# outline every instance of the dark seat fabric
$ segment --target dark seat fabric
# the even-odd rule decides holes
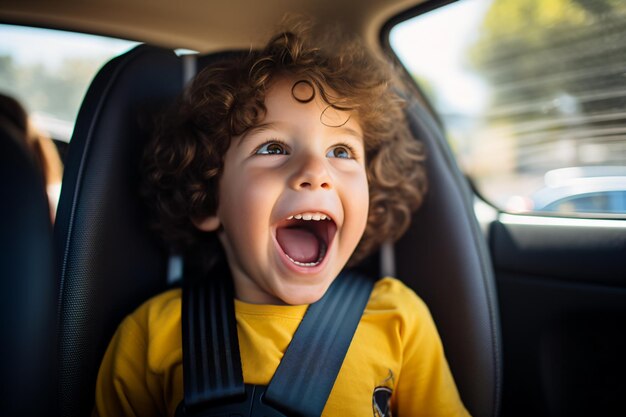
[[[53,260],[52,227],[43,176],[24,140],[18,137],[16,132],[7,130],[0,126],[0,191],[2,195],[0,205],[0,311],[2,342],[0,346],[0,377],[2,384],[0,391],[0,416],[55,416],[56,385],[55,362],[57,295],[57,285],[54,273]]]
[[[494,277],[486,241],[479,228],[473,210],[472,192],[445,143],[441,130],[426,109],[418,103],[412,103],[408,109],[409,120],[413,133],[424,142],[427,148],[427,170],[429,181],[429,190],[423,205],[414,216],[410,229],[396,245],[395,253],[398,276],[421,296],[429,307],[439,330],[450,366],[464,403],[474,417],[498,416],[501,395],[502,369],[499,317]]]
[[[148,298],[166,288],[167,251],[154,239],[145,222],[146,215],[137,192],[141,149],[148,138],[155,114],[171,102],[183,88],[181,60],[171,51],[142,45],[113,60],[103,67],[90,86],[80,110],[68,152],[55,229],[56,254],[60,284],[59,350],[60,412],[61,416],[87,416],[93,406],[95,382],[99,365],[107,345],[121,319]]]

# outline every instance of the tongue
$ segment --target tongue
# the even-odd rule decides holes
[[[303,263],[308,263],[317,262],[319,255],[319,243],[317,237],[309,230],[302,228],[279,228],[276,232],[276,237],[278,242],[285,253],[293,260]]]

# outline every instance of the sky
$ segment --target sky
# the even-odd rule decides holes
[[[17,62],[28,64],[39,62],[50,68],[57,66],[65,57],[89,57],[100,58],[104,56],[115,56],[128,50],[139,43],[128,41],[98,36],[43,29],[0,24],[0,55],[12,55]]]
[[[412,73],[429,81],[439,96],[439,102],[435,105],[445,107],[448,112],[458,112],[466,114],[479,113],[488,102],[488,93],[486,85],[474,74],[464,68],[464,50],[470,46],[474,40],[483,17],[493,0],[460,0],[460,1],[432,11],[400,24],[391,31],[390,40],[395,52]]]

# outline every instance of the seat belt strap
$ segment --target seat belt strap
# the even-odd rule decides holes
[[[322,413],[370,296],[374,283],[372,279],[351,271],[345,271],[337,278],[323,297],[317,302],[310,305],[283,357],[265,393],[265,401],[290,416],[309,417],[319,417]]]
[[[374,284],[374,280],[354,272],[342,272],[331,285],[325,295],[317,302],[310,305],[294,335],[270,383],[263,394],[263,402],[288,416],[305,417],[319,417],[326,403],[368,300]],[[220,405],[241,402],[246,397],[246,387],[243,382],[235,316],[232,285],[227,267],[218,275],[208,279],[196,279],[183,287],[183,334],[184,410],[179,411],[188,416],[192,414],[205,415],[202,411],[212,407],[216,411],[226,409]],[[249,410],[260,408],[249,404]]]
[[[246,396],[245,392],[236,325],[232,287],[229,272],[220,267],[220,272],[210,279],[205,278],[185,280],[183,288],[182,311],[183,372],[184,388],[184,400],[186,411],[190,412],[204,404],[227,401],[234,401]]]

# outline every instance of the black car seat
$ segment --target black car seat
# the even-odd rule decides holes
[[[166,273],[167,251],[158,245],[147,230],[137,190],[139,159],[142,147],[147,138],[155,115],[182,89],[182,63],[174,52],[142,45],[106,64],[93,80],[79,112],[67,155],[62,188],[55,227],[55,238],[60,284],[59,378],[60,384],[60,415],[65,416],[88,416],[93,405],[95,382],[99,365],[109,340],[120,321],[143,301],[166,288]]]
[[[7,128],[0,115],[0,191],[2,195],[0,205],[0,314],[2,341],[0,345],[0,377],[2,384],[0,391],[0,416],[56,416],[56,385],[55,362],[57,298],[57,285],[54,272],[52,226],[43,175],[20,133]]]
[[[181,90],[183,76],[182,61],[169,51],[141,46],[106,65],[93,82],[82,106],[69,150],[55,233],[62,286],[60,324],[61,410],[63,416],[86,416],[92,407],[96,373],[107,343],[121,319],[143,301],[166,287],[167,251],[156,243],[145,225],[137,192],[137,169],[141,147],[148,135],[146,119]],[[415,104],[410,110],[413,129],[428,145],[431,190],[410,231],[397,245],[396,255],[387,256],[385,264],[396,264],[399,277],[413,287],[429,304],[441,333],[449,360],[463,399],[471,413],[476,416],[493,416],[497,414],[500,388],[500,355],[498,321],[491,269],[484,241],[473,217],[470,193],[452,158],[444,150],[441,136],[427,113]],[[208,55],[200,60],[200,66],[216,58]]]

